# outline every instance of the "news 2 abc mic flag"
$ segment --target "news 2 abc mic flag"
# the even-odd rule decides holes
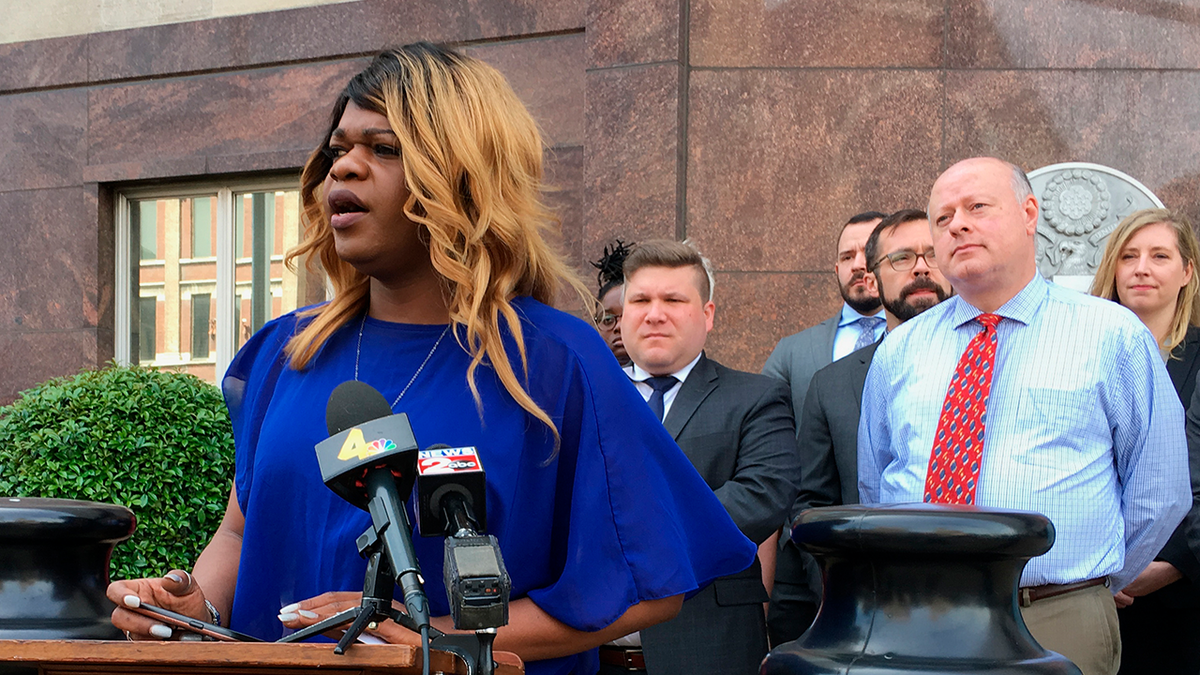
[[[504,565],[496,537],[477,532],[486,527],[486,477],[475,447],[435,447],[419,452],[417,463],[418,526],[424,536],[446,536],[443,574],[455,628],[461,630],[477,630],[500,627],[507,623],[511,580]]]

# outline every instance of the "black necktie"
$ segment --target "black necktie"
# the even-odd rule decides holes
[[[655,376],[645,380],[645,383],[652,387],[653,391],[648,401],[649,406],[660,422],[664,419],[664,394],[680,381],[673,376],[667,376]]]

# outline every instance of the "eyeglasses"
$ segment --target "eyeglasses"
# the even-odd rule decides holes
[[[606,329],[610,329],[617,325],[621,319],[621,315],[616,315],[609,313],[605,313],[597,319],[597,323],[602,327]]]
[[[928,250],[923,253],[917,253],[913,251],[903,250],[885,256],[877,261],[875,265],[876,269],[886,259],[894,271],[907,271],[914,268],[918,258],[924,259],[927,266],[932,269],[937,269],[938,265],[933,250]]]

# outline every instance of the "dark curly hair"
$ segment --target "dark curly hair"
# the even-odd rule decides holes
[[[622,285],[624,281],[623,265],[626,258],[634,247],[634,243],[627,244],[618,238],[611,247],[605,246],[603,254],[599,260],[589,263],[599,271],[597,277],[599,289],[596,299],[602,299],[612,288]]]

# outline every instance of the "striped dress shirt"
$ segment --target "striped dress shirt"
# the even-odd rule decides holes
[[[1032,281],[999,309],[998,344],[992,386],[986,412],[983,457],[976,502],[980,506],[1039,512],[1050,518],[1056,529],[1056,540],[1048,553],[1031,560],[1024,570],[1020,585],[1064,584],[1111,574],[1113,590],[1124,588],[1152,560],[1192,504],[1183,412],[1150,332],[1131,312],[1115,303],[1056,286],[1035,275]],[[863,503],[921,502],[934,434],[950,379],[970,339],[983,328],[973,319],[982,312],[956,296],[896,328],[878,347],[865,383],[858,439],[860,492]]]

